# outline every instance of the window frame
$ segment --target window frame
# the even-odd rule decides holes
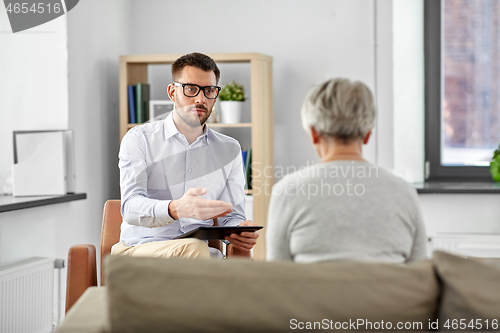
[[[489,166],[445,166],[441,165],[441,153],[442,137],[441,133],[442,123],[442,112],[441,108],[442,104],[443,88],[442,65],[442,46],[443,30],[441,24],[442,16],[443,0],[425,0],[424,5],[424,48],[425,72],[425,181],[483,181],[492,179],[489,170]]]

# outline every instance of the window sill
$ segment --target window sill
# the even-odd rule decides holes
[[[20,197],[14,197],[11,195],[0,195],[0,213],[5,212],[35,207],[43,206],[65,202],[86,199],[86,193],[76,193],[74,194],[69,194],[57,196],[42,196]]]
[[[496,183],[492,181],[477,181],[473,182],[461,181],[428,181],[421,183],[415,183],[411,184],[417,189],[418,194],[438,193],[459,194],[500,194],[500,183]]]

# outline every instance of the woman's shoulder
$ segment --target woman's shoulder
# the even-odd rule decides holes
[[[299,186],[320,180],[327,182],[344,182],[348,180],[358,183],[371,183],[377,187],[380,186],[388,189],[391,191],[412,193],[416,191],[414,187],[402,178],[396,175],[382,167],[367,161],[332,161],[318,163],[294,169],[283,176],[277,183],[278,186],[283,186],[292,187]]]

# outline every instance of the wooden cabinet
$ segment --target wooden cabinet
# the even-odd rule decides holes
[[[253,219],[255,224],[266,226],[267,214],[271,189],[274,182],[273,153],[273,119],[272,82],[272,57],[256,53],[223,53],[219,54],[209,54],[216,63],[250,63],[250,85],[251,123],[231,124],[209,123],[210,127],[215,129],[228,127],[239,128],[250,128],[251,134],[253,188],[251,193],[253,197]],[[182,54],[168,54],[166,55],[128,55],[120,57],[120,137],[122,138],[130,128],[138,124],[128,124],[128,107],[127,86],[148,82],[148,65],[171,64]],[[261,231],[258,244],[254,249],[254,259],[265,260],[265,228]]]

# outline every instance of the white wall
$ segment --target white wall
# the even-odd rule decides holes
[[[393,171],[394,167],[394,106],[393,53],[394,49],[393,44],[393,9],[392,0],[375,0],[375,77],[376,81],[374,94],[376,99],[377,109],[376,136],[377,134],[376,157],[377,164],[388,170]]]
[[[424,102],[425,98],[424,89],[424,43],[423,0],[406,0],[404,1],[393,1],[393,19],[392,23],[393,43],[393,101],[394,111],[393,115],[394,123],[393,127],[394,143],[394,173],[411,182],[420,182],[424,180],[424,135],[425,131],[424,124]]]
[[[456,233],[487,234],[491,233],[500,234],[500,195],[496,194],[422,194],[420,200],[422,205],[424,218],[427,228],[428,235],[434,235],[442,233]]]

